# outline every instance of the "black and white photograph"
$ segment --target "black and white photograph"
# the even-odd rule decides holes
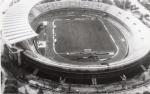
[[[0,78],[1,83],[0,86],[0,94],[150,94],[150,0],[0,0],[0,63],[1,61],[0,70]]]

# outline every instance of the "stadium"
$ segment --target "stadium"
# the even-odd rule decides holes
[[[133,78],[136,76],[143,73],[149,69],[150,43],[149,44],[150,36],[149,28],[145,25],[138,19],[132,15],[132,13],[127,12],[122,9],[112,5],[106,3],[94,1],[80,0],[43,0],[22,0],[10,8],[4,16],[2,37],[3,36],[6,43],[4,52],[11,62],[13,67],[11,71],[15,75],[15,79],[19,79],[23,82],[31,84],[34,86],[31,79],[38,82],[34,85],[40,87],[40,89],[43,88],[43,90],[53,88],[54,94],[95,94],[108,93],[107,91],[112,93],[115,91],[119,91],[136,87],[138,81],[131,83]],[[104,90],[111,84],[114,86],[110,89]],[[124,85],[129,82],[131,87]],[[150,78],[146,81],[140,83],[149,82]],[[32,74],[33,78],[27,76]],[[41,82],[43,78],[46,82]],[[1,65],[5,66],[8,64],[3,64]],[[46,93],[38,93],[41,94],[48,94]],[[45,83],[49,83],[48,85]]]

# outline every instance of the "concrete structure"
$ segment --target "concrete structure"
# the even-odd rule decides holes
[[[98,84],[94,81],[97,81],[96,78],[108,78],[113,77],[116,72],[116,76],[120,75],[125,72],[131,72],[133,68],[137,68],[142,62],[138,61],[141,60],[149,53],[150,49],[150,45],[149,41],[150,39],[150,35],[149,28],[148,28],[136,18],[133,15],[118,8],[117,7],[102,3],[78,0],[76,1],[70,0],[50,2],[41,4],[39,2],[42,0],[22,0],[22,1],[18,3],[8,10],[6,14],[5,15],[3,23],[3,30],[2,35],[7,44],[11,45],[19,42],[20,45],[23,45],[22,49],[25,51],[21,54],[22,61],[25,65],[26,64],[36,65],[32,67],[34,68],[38,67],[39,71],[46,72],[46,74],[57,74],[57,77],[62,76],[73,79],[74,78],[79,78],[83,80],[87,77],[90,82],[92,78],[93,80],[93,84]],[[115,19],[107,19],[116,26],[123,33],[128,44],[129,49],[128,54],[124,59],[117,61],[111,62],[108,67],[108,65],[76,65],[59,62],[49,59],[41,55],[36,51],[35,46],[32,41],[32,38],[39,35],[34,31],[34,29],[30,24],[34,19],[40,15],[49,11],[62,9],[63,8],[69,9],[72,8],[78,8],[90,10],[91,9],[96,11],[100,11],[112,16]],[[31,19],[29,19],[30,14],[31,15],[32,15]],[[93,75],[97,77],[93,79]]]

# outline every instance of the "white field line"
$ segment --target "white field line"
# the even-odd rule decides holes
[[[53,41],[53,51],[57,54],[58,54],[56,50],[55,49],[55,42],[57,41],[55,37],[56,35],[54,28],[55,29],[56,28],[55,21],[56,21],[55,19],[52,23],[52,31],[53,39],[52,37]]]
[[[104,22],[99,18],[97,19],[103,24],[105,29],[108,33],[108,35],[109,35],[111,39],[114,43],[116,47],[117,51],[115,54],[114,56],[113,54],[113,57],[117,55],[119,52],[119,48],[115,41],[113,37],[106,26]]]
[[[56,34],[54,29],[56,28],[55,21],[61,21],[61,19],[56,19],[52,22],[52,35],[53,35],[53,38],[52,39],[53,39],[53,50],[56,54],[68,54],[68,53],[58,53],[55,48],[56,46],[55,46],[55,42],[57,42],[57,39],[56,39]],[[70,53],[69,54],[70,54]]]

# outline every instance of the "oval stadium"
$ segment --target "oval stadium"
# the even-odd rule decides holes
[[[134,0],[133,1],[127,0],[126,1],[120,0],[19,0],[12,3],[13,5],[3,14],[2,29],[2,61],[2,83],[4,80],[4,88],[2,88],[5,94],[15,92],[21,92],[19,94],[91,94],[150,94],[145,92],[149,92],[150,74],[150,66],[149,68],[150,56],[150,27],[149,29],[150,21],[150,12],[142,1]],[[33,93],[30,91],[34,91],[39,93]],[[23,93],[24,90],[29,93]],[[5,79],[5,71],[7,76]],[[13,84],[15,84],[13,88]]]

